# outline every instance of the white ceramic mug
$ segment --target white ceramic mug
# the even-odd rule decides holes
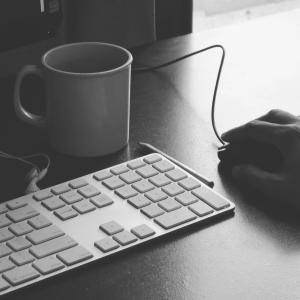
[[[41,67],[33,66],[25,66],[19,73],[17,77],[14,92],[14,105],[17,116],[25,122],[41,127],[46,127],[49,133],[50,143],[55,150],[67,154],[77,156],[98,156],[112,153],[122,148],[128,143],[129,137],[130,89],[132,55],[125,49],[116,45],[94,42],[68,44],[54,48],[43,55]],[[21,103],[20,88],[24,77],[30,74],[34,74],[41,77],[45,81],[46,95],[46,117],[35,115],[25,110]]]

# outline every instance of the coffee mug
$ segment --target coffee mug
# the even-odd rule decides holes
[[[119,46],[111,44],[94,42],[83,42],[63,45],[50,50],[42,56],[41,67],[30,65],[24,67],[17,76],[14,92],[14,105],[17,116],[22,120],[35,126],[48,128],[50,143],[55,150],[69,155],[90,157],[109,154],[121,149],[129,142],[130,89],[132,56],[129,51]],[[46,92],[46,117],[37,115],[25,110],[21,103],[20,90],[24,77],[31,74],[37,75],[44,80]]]

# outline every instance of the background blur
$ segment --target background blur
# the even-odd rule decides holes
[[[249,20],[267,15],[294,9],[300,7],[300,0],[194,0],[194,18],[193,31],[195,32],[210,28],[228,25]]]

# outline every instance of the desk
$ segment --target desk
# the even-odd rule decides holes
[[[254,199],[244,194],[229,180],[218,173],[216,150],[218,144],[211,128],[209,114],[213,86],[218,66],[219,52],[215,50],[157,72],[134,75],[132,85],[131,134],[130,146],[118,153],[105,158],[87,159],[75,159],[52,153],[44,140],[44,134],[22,124],[12,117],[9,121],[2,118],[1,134],[6,133],[2,142],[11,151],[27,152],[44,151],[50,153],[53,161],[49,175],[43,184],[52,185],[139,155],[137,141],[149,142],[207,176],[215,181],[215,189],[235,201],[237,213],[234,217],[204,228],[189,230],[174,236],[115,257],[104,262],[92,265],[15,293],[9,299],[199,299],[295,299],[300,297],[300,220],[287,211],[281,214],[265,207],[258,198]],[[217,126],[222,131],[256,116],[275,106],[299,113],[300,88],[298,71],[300,64],[300,9],[235,26],[171,39],[137,51],[135,60],[153,65],[214,43],[222,43],[226,48],[228,54],[220,87],[216,114]],[[26,135],[29,142],[24,143],[16,138]],[[12,85],[5,85],[8,96]],[[6,128],[12,128],[9,135]],[[7,110],[12,112],[10,105]]]

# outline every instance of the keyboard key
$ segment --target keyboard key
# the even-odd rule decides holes
[[[121,187],[125,185],[125,184],[122,180],[117,177],[114,177],[107,179],[101,183],[110,189],[113,190]]]
[[[4,229],[0,229],[0,242],[4,242],[13,238],[14,237],[15,237],[13,233],[6,228],[2,228]]]
[[[5,281],[1,276],[0,279],[0,291],[3,291],[9,288],[11,286],[6,282],[8,281]]]
[[[143,160],[139,159],[135,159],[137,160],[134,160],[128,163],[127,165],[130,169],[134,169],[133,170],[141,167],[146,165],[146,164]]]
[[[162,160],[162,158],[157,154],[152,154],[150,155],[145,158],[144,159],[145,162],[149,164],[151,164]]]
[[[185,208],[183,208],[167,213],[156,218],[154,221],[165,229],[170,229],[174,227],[178,226],[193,220],[196,219],[196,215],[190,211]]]
[[[151,166],[147,165],[148,166],[145,166],[141,168],[139,168],[136,172],[140,175],[145,178],[147,178],[157,175],[159,172]]]
[[[204,187],[198,188],[195,190],[191,192],[200,199],[202,200],[212,207],[217,210],[220,210],[229,206],[230,205],[228,201],[220,195],[214,193],[207,188]]]
[[[178,181],[183,179],[187,177],[187,175],[182,171],[178,169],[174,169],[172,170],[167,172],[166,175],[168,177],[174,181]]]
[[[12,269],[15,268],[15,264],[10,260],[9,261],[8,257],[3,257],[5,258],[0,259],[0,273],[3,273],[4,272]]]
[[[124,228],[116,222],[115,221],[112,221],[105,223],[99,226],[99,228],[109,235],[112,235],[116,233],[120,232],[124,230]]]
[[[67,249],[75,246],[78,244],[73,239],[66,235],[65,236],[59,237],[44,243],[34,246],[31,247],[29,251],[33,255],[38,258],[42,258],[53,254]]]
[[[173,196],[172,197],[184,192],[184,189],[181,187],[176,183],[171,183],[173,184],[170,184],[162,188],[162,190],[168,194],[169,196]]]
[[[113,236],[113,239],[120,243],[123,246],[125,246],[132,243],[136,242],[138,240],[135,235],[127,231],[122,231],[124,232],[117,233],[117,234]]]
[[[8,209],[6,205],[4,204],[0,204],[0,214],[2,214],[8,211]]]
[[[137,226],[131,229],[131,232],[137,236],[138,238],[142,239],[146,238],[155,234],[155,231],[153,230],[148,226],[144,224]]]
[[[59,270],[63,268],[64,268],[64,264],[54,256],[49,256],[34,262],[32,265],[33,265],[33,267],[37,269],[41,274],[45,275]]]
[[[60,208],[55,211],[54,210],[54,214],[62,220],[65,221],[67,220],[75,217],[79,215],[78,214],[73,208],[69,206],[65,206],[65,207]]]
[[[60,184],[51,188],[51,192],[56,195],[60,195],[67,192],[71,190],[71,189],[68,185],[64,184]]]
[[[48,210],[52,211],[62,207],[65,206],[65,202],[64,202],[60,199],[58,197],[55,197],[47,199],[43,201],[42,200],[42,205],[46,207]]]
[[[185,193],[179,195],[175,197],[176,200],[183,205],[189,205],[194,203],[200,200],[195,196],[189,192],[185,192]]]
[[[175,168],[174,165],[169,162],[165,160],[158,162],[154,164],[153,165],[154,168],[161,172],[166,172],[171,170]]]
[[[7,207],[12,210],[22,207],[27,205],[27,204],[26,200],[22,199],[18,198],[20,199],[11,200],[7,203]]]
[[[157,205],[159,206],[165,210],[165,211],[169,212],[180,208],[181,207],[182,207],[177,201],[171,198],[169,198],[167,199],[162,201]]]
[[[39,215],[39,212],[34,209],[31,206],[27,205],[24,207],[22,207],[9,212],[6,214],[12,221],[17,222],[23,221],[27,219],[29,219],[38,215]]]
[[[7,226],[11,224],[12,222],[4,215],[0,215],[0,228],[2,228]]]
[[[147,206],[141,209],[141,212],[146,215],[146,216],[150,218],[154,218],[161,215],[165,213],[166,212],[155,204],[151,204],[153,205]]]
[[[213,212],[213,209],[205,203],[201,201],[197,201],[199,202],[193,204],[189,206],[189,209],[199,216],[201,217],[211,213]]]
[[[144,193],[151,190],[155,188],[156,187],[147,180],[143,180],[138,182],[137,182],[132,185],[132,187],[138,191],[138,192],[143,193]]]
[[[43,191],[36,192],[33,196],[34,199],[38,201],[41,201],[47,199],[51,197],[53,197],[53,195],[50,191],[46,190],[41,190]]]
[[[97,180],[97,181],[101,181],[109,178],[113,176],[111,172],[108,170],[102,170],[98,172],[93,175],[93,178]]]
[[[78,193],[75,191],[72,191],[68,192],[60,196],[60,200],[61,199],[68,204],[72,204],[79,201],[83,199],[83,196]]]
[[[83,187],[78,190],[78,192],[86,198],[89,198],[97,195],[100,194],[100,191],[95,187],[91,185],[86,185],[88,186]]]
[[[103,252],[105,253],[116,249],[120,247],[120,245],[115,241],[112,238],[108,237],[106,238],[105,238],[95,242],[94,245]]]
[[[119,175],[121,174],[129,171],[128,167],[124,165],[118,165],[120,166],[116,166],[110,169],[111,172],[115,175]]]
[[[109,196],[103,193],[97,196],[93,197],[92,197],[90,201],[99,208],[100,208],[113,204],[114,202]]]
[[[179,185],[185,189],[189,191],[201,186],[201,185],[199,181],[195,179],[190,177],[191,178],[187,178],[179,182]]]
[[[76,210],[81,214],[84,214],[92,211],[96,209],[96,208],[90,201],[86,199],[86,200],[81,201],[74,204],[73,207]]]
[[[40,229],[46,227],[53,224],[51,223],[53,222],[51,222],[45,217],[41,215],[40,215],[38,216],[37,216],[33,218],[32,218],[28,221],[28,225],[29,224],[35,228],[36,229]]]
[[[160,201],[167,198],[167,196],[164,192],[159,189],[155,189],[155,190],[150,191],[145,194],[145,196],[151,200],[151,201],[156,202]]]
[[[93,255],[88,251],[81,246],[76,246],[76,247],[66,250],[56,255],[62,261],[68,266],[73,265],[80,262],[84,261],[93,257]]]
[[[31,247],[31,243],[23,237],[15,237],[7,242],[7,245],[12,249],[15,251],[20,251],[25,249]]]
[[[16,223],[9,226],[9,230],[14,233],[14,234],[18,236],[26,234],[32,231],[33,231],[33,229],[28,223],[24,221],[25,222]]]
[[[158,187],[161,187],[170,183],[171,183],[171,180],[163,174],[158,174],[160,175],[157,175],[149,179],[149,181]]]
[[[39,277],[41,275],[30,265],[24,265],[26,266],[17,267],[19,268],[7,272],[3,274],[3,276],[8,282],[14,286],[21,284]]]
[[[29,263],[33,262],[35,259],[28,251],[24,250],[22,251],[16,252],[11,255],[10,254],[10,258],[16,265],[20,266]]]
[[[135,207],[135,208],[139,209],[146,206],[151,204],[151,201],[142,195],[137,195],[139,196],[136,196],[128,200],[128,203]]]
[[[32,232],[27,235],[27,239],[33,243],[34,245],[39,244],[55,238],[61,236],[63,236],[65,233],[56,226],[54,225],[35,231]]]
[[[142,177],[137,174],[136,172],[132,171],[125,173],[121,175],[120,174],[120,178],[128,184],[131,184],[138,181],[142,180]]]
[[[116,194],[122,198],[125,199],[136,196],[138,194],[137,191],[132,188],[130,187],[132,186],[124,186],[126,187],[122,187],[114,192],[116,193]]]
[[[4,244],[0,244],[0,257],[3,257],[10,254],[11,252],[12,254],[12,250]]]
[[[88,183],[85,179],[79,178],[78,179],[72,180],[69,184],[70,187],[74,189],[77,189],[82,187],[88,185]]]

